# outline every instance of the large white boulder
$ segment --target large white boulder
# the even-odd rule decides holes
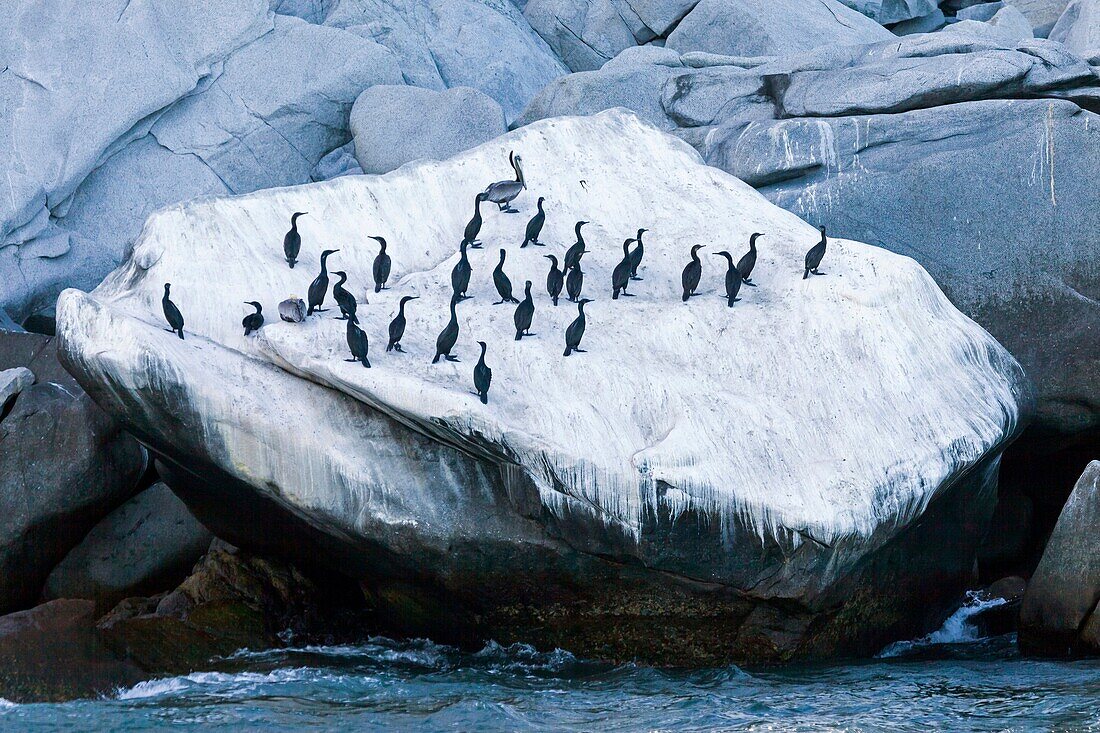
[[[608,657],[706,663],[871,651],[884,641],[938,623],[970,576],[975,550],[991,510],[999,452],[1018,429],[1031,392],[1018,364],[987,333],[956,310],[914,260],[856,242],[831,240],[821,276],[803,280],[803,256],[818,232],[726,173],[704,165],[695,150],[618,109],[587,118],[557,118],[533,124],[443,162],[413,163],[385,176],[362,176],[176,206],[150,217],[129,261],[90,294],[67,290],[58,303],[58,325],[68,364],[91,393],[161,454],[172,485],[214,532],[232,541],[339,559],[409,631],[526,640]],[[487,210],[468,300],[459,305],[458,363],[431,364],[436,336],[446,323],[456,249],[477,191],[509,174],[508,153],[521,155],[529,188],[516,200],[521,216]],[[298,325],[278,321],[276,303],[307,290],[321,249],[337,249],[329,268],[347,272],[371,346],[372,369],[348,361],[344,324],[333,308]],[[566,301],[553,308],[544,290],[548,254],[563,255],[578,219],[586,219],[587,352],[563,358],[563,332],[578,310]],[[497,305],[490,274],[503,247],[516,293],[531,279],[536,306],[532,337],[514,341],[513,305]],[[751,232],[764,232],[752,287],[732,309],[722,297],[722,249],[741,255]],[[626,237],[650,228],[635,297],[610,300],[610,277]],[[385,235],[394,264],[388,291],[367,294],[376,247],[367,234]],[[683,304],[679,276],[693,244],[705,244],[701,294]],[[384,352],[385,334],[400,297],[414,294],[402,354]],[[478,339],[487,342],[494,383],[486,406],[471,393]],[[303,211],[301,265],[287,269],[280,244],[292,211]],[[537,196],[546,197],[545,247],[518,247]],[[165,332],[160,301],[166,281],[186,320],[186,341]],[[268,324],[250,338],[239,327],[246,299],[263,302]],[[239,521],[241,507],[252,507],[252,524]]]

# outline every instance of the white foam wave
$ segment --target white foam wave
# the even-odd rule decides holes
[[[978,591],[968,591],[964,602],[944,623],[940,628],[933,632],[917,639],[892,643],[875,656],[885,658],[900,656],[917,649],[937,645],[967,643],[980,639],[978,627],[970,622],[972,618],[983,611],[1003,605],[1008,602],[1003,598],[986,598]]]
[[[196,688],[211,691],[230,691],[239,692],[242,687],[251,688],[262,684],[291,682],[301,680],[315,672],[307,668],[277,669],[267,673],[242,672],[238,673],[210,672],[194,673],[182,676],[143,681],[130,688],[121,689],[115,694],[118,700],[133,700],[162,697],[186,691],[196,691]]]

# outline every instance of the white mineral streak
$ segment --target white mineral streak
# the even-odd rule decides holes
[[[416,478],[386,477],[364,445],[384,451],[384,439],[361,440],[330,392],[279,376],[262,361],[366,403],[419,431],[498,462],[516,462],[533,477],[546,507],[558,510],[567,496],[634,534],[664,481],[674,513],[693,507],[728,521],[739,516],[763,536],[799,532],[827,543],[915,519],[943,484],[979,459],[1015,429],[1024,380],[1018,365],[986,332],[955,309],[915,261],[856,242],[832,239],[821,269],[828,275],[802,280],[804,252],[819,239],[815,228],[770,203],[743,182],[703,163],[689,146],[615,109],[592,117],[556,118],[532,124],[444,162],[413,163],[384,176],[351,176],[317,184],[183,204],[151,216],[130,260],[89,295],[69,290],[59,303],[59,329],[71,348],[128,383],[186,383],[211,432],[232,457],[223,468],[301,507],[323,507],[333,517],[401,504],[410,518],[432,515],[430,486],[402,496]],[[484,207],[483,250],[471,250],[473,299],[459,304],[459,363],[430,364],[436,336],[448,320],[449,276],[476,191],[509,175],[508,151],[522,155],[529,189],[515,201],[522,214],[499,214],[491,204]],[[290,295],[304,296],[323,248],[337,249],[329,270],[346,270],[371,347],[371,370],[346,361],[345,327],[330,297],[327,311],[298,325],[279,321],[276,306]],[[555,309],[545,293],[546,254],[563,255],[578,219],[586,219],[585,294],[592,298],[582,353],[563,359],[564,331],[577,309],[563,298]],[[491,274],[503,245],[509,253],[505,268],[520,299],[526,278],[535,284],[534,337],[515,342],[512,305],[497,305]],[[724,261],[710,254],[725,248],[738,258],[753,231],[765,232],[753,280],[732,310],[721,296]],[[622,255],[622,241],[648,227],[641,282],[630,283],[634,298],[610,299],[610,273]],[[705,244],[701,294],[685,305],[680,299],[680,273],[695,243]],[[409,304],[404,354],[384,353],[387,328],[401,295],[420,295]],[[388,291],[373,293],[370,270],[378,247],[366,235],[386,236],[394,263]],[[494,380],[487,407],[471,393],[478,340],[486,340]],[[283,260],[282,239],[293,211],[304,211],[300,263],[291,271]],[[518,248],[537,196],[546,196],[545,247]],[[160,300],[165,281],[186,319],[186,342],[163,330]],[[267,323],[259,335],[245,338],[240,325],[248,299],[263,302]]]

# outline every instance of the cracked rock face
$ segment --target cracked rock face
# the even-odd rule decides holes
[[[595,72],[572,74],[550,85],[525,111],[522,123],[577,110],[586,114],[621,104],[693,145],[714,165],[753,185],[775,203],[833,231],[916,258],[935,277],[954,304],[989,330],[1022,362],[1040,389],[1036,436],[1077,439],[1100,427],[1099,372],[1100,287],[1098,217],[1090,171],[1100,163],[1100,118],[1100,81],[1094,67],[1059,43],[1035,38],[1012,44],[986,35],[963,32],[912,35],[887,43],[827,48],[777,59],[753,59],[685,54],[679,57],[635,54]]]
[[[803,2],[798,0],[602,0],[528,0],[523,13],[532,26],[573,71],[596,70],[625,49],[659,40],[680,51],[701,51],[729,55],[775,55],[798,52],[829,45],[865,43],[892,38],[891,34],[877,23],[834,0]]]
[[[265,0],[232,0],[183,8],[178,3],[157,1],[131,4],[128,0],[52,3],[48,10],[32,0],[17,0],[5,7],[5,21],[0,31],[0,149],[6,173],[0,181],[0,305],[19,320],[52,301],[63,287],[82,281],[90,287],[119,261],[99,264],[97,278],[73,278],[95,254],[86,243],[74,242],[71,232],[56,221],[65,214],[75,191],[91,172],[120,147],[143,134],[168,105],[202,87],[219,73],[221,59],[271,29],[271,18]]]
[[[532,124],[442,163],[413,164],[384,176],[364,176],[179,206],[152,216],[130,260],[91,294],[68,290],[59,301],[59,328],[68,364],[97,399],[161,454],[170,483],[208,527],[232,542],[323,562],[356,576],[400,631],[450,638],[534,642],[604,658],[700,664],[866,652],[939,622],[968,578],[990,512],[999,451],[1018,430],[1031,393],[1018,365],[991,337],[954,308],[915,261],[855,242],[832,239],[821,276],[803,280],[802,259],[818,232],[729,175],[705,165],[691,148],[620,111]],[[322,248],[339,249],[328,265],[346,271],[371,345],[371,370],[347,361],[344,325],[331,309],[295,324],[272,320],[252,338],[240,333],[241,299],[257,299],[269,307],[306,288]],[[484,250],[471,250],[473,299],[458,305],[460,363],[430,364],[436,335],[445,323],[455,249],[476,192],[508,174],[508,152],[521,155],[529,187],[516,201],[522,216],[485,210]],[[578,218],[588,219],[585,294],[592,298],[582,354],[562,358],[563,332],[577,308],[545,297],[546,252],[562,256]],[[691,242],[740,254],[753,231],[766,232],[753,282],[732,310],[719,295],[722,260],[705,255],[700,295],[682,304],[678,280]],[[511,305],[493,305],[491,272],[500,247],[517,294],[532,279],[537,335],[515,342]],[[634,298],[609,299],[611,270],[622,257],[622,240],[643,226],[651,230]],[[367,231],[388,237],[393,264],[389,290],[366,295],[376,247],[363,241]],[[419,294],[407,311],[406,354],[384,353],[384,334],[401,295]],[[477,340],[487,340],[494,378],[487,406],[470,393]],[[518,247],[536,196],[547,197],[546,248]],[[302,265],[286,268],[280,244],[291,211],[310,211],[301,221]],[[159,303],[164,281],[188,321],[183,342],[164,331]]]
[[[348,114],[360,91],[376,83],[401,83],[400,72],[391,54],[384,47],[340,30],[307,24],[296,18],[278,16],[265,33],[227,56],[191,94],[148,117],[124,136],[114,139],[107,154],[68,193],[64,206],[52,211],[47,227],[13,249],[0,250],[0,255],[18,259],[10,265],[27,275],[22,288],[0,294],[0,302],[20,314],[65,285],[92,287],[121,261],[148,214],[160,206],[203,195],[250,192],[257,189],[309,181],[314,168],[328,152],[349,141]]]

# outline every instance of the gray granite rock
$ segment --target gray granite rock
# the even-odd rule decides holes
[[[1020,618],[1019,641],[1022,650],[1028,653],[1063,656],[1083,652],[1100,653],[1100,646],[1095,646],[1082,636],[1087,635],[1100,595],[1100,555],[1096,551],[1097,536],[1100,531],[1100,461],[1093,461],[1085,470],[1066,503],[1024,595]]]
[[[213,538],[212,534],[192,516],[186,507],[164,483],[157,483],[137,495],[106,516],[88,534],[51,572],[45,585],[44,596],[48,599],[81,598],[95,601],[99,610],[104,613],[126,597],[148,595],[171,590],[187,576],[193,566],[205,553]]]
[[[1050,33],[1049,38],[1062,43],[1071,51],[1086,59],[1092,59],[1100,56],[1100,4],[1093,0],[1071,0]]]
[[[1035,36],[1046,38],[1068,4],[1068,0],[1004,0],[1005,4],[1013,7],[1020,11],[1030,22]]]
[[[839,0],[845,5],[875,20],[882,25],[886,25],[923,17],[939,10],[937,0]]]
[[[1100,273],[1094,265],[1100,260],[1100,209],[1096,208],[1093,172],[1100,168],[1100,117],[1063,100],[1000,100],[955,104],[892,115],[784,120],[716,128],[708,139],[707,161],[745,179],[776,203],[838,235],[872,243],[912,257],[925,266],[957,306],[985,327],[1020,360],[1037,384],[1040,397],[1035,429],[1057,435],[1081,434],[1100,425],[1100,339]]]
[[[833,0],[821,0],[809,3],[798,0],[701,0],[668,36],[666,46],[681,51],[700,51],[739,56],[785,55],[824,46],[870,43],[889,39],[893,35],[871,19]]]
[[[144,450],[80,390],[75,395],[56,383],[41,383],[22,390],[10,411],[0,422],[0,514],[6,519],[0,525],[0,612],[9,612],[30,606],[38,597],[50,570],[76,545],[99,519],[125,498],[145,466]]]
[[[661,35],[646,24],[626,0],[531,0],[525,5],[524,14],[531,25],[572,71],[586,71],[598,69],[625,49],[651,41]],[[680,16],[695,3],[680,2],[667,4],[681,8]]]
[[[946,17],[941,9],[937,7],[932,11],[926,15],[895,24],[889,28],[893,33],[899,36],[921,33],[928,33],[940,29],[946,25]]]
[[[25,367],[16,367],[9,369],[0,370],[0,415],[8,402],[25,389],[33,384],[35,380],[34,373]]]
[[[442,92],[407,86],[378,85],[365,90],[357,99],[351,113],[350,124],[354,139],[356,156],[363,171],[368,174],[389,172],[412,160],[423,159],[442,160],[487,141],[507,131],[503,110],[494,100],[473,88],[457,87]]]
[[[337,4],[339,0],[270,0],[270,6],[272,11],[278,14],[298,17],[308,22],[318,24],[323,23],[328,15]]]
[[[183,4],[159,0],[132,4],[126,0],[95,2],[63,2],[46,10],[34,0],[14,0],[6,6],[0,36],[0,110],[18,110],[18,114],[0,114],[0,159],[6,174],[0,177],[0,282],[0,304],[18,321],[52,302],[62,287],[71,284],[94,285],[110,268],[97,258],[96,243],[80,239],[55,222],[67,212],[74,193],[89,174],[129,141],[145,134],[165,109],[183,97],[202,89],[221,73],[221,59],[270,30],[272,22],[266,0],[228,0],[216,3]]]
[[[59,285],[91,288],[119,263],[150,212],[156,209],[202,195],[250,192],[259,189],[309,182],[315,167],[327,153],[349,141],[348,118],[353,102],[362,90],[375,83],[401,83],[401,76],[392,54],[385,48],[342,30],[309,24],[297,18],[277,16],[273,30],[232,54],[203,89],[165,109],[82,180],[69,200],[64,213],[55,213],[51,231],[61,231],[82,255],[75,265],[54,268]],[[42,234],[32,244],[52,235]]]
[[[426,0],[422,2],[405,2],[401,0],[341,0],[325,21],[327,25],[345,28],[385,46],[393,51],[407,83],[438,89],[460,86],[474,87],[500,103],[509,121],[516,117],[533,96],[550,81],[566,72],[566,68],[542,39],[532,29],[518,9],[507,0]]]

